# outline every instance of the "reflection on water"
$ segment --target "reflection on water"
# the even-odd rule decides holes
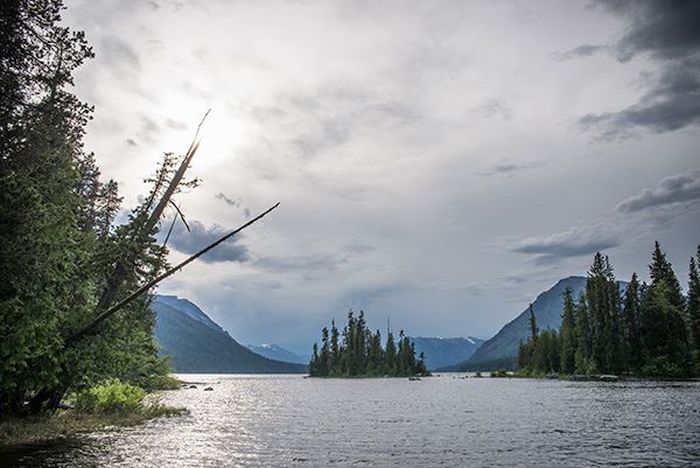
[[[616,464],[631,466],[698,466],[700,455],[700,383],[601,383],[514,379],[462,379],[446,374],[413,382],[403,379],[305,379],[299,376],[253,376],[181,375],[184,380],[202,382],[195,388],[166,393],[165,403],[191,408],[191,415],[153,421],[141,426],[94,434],[48,446],[0,451],[0,463],[34,467],[135,466],[314,466],[341,465],[454,466],[582,466]],[[202,391],[212,385],[213,391]]]

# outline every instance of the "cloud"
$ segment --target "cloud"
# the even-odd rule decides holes
[[[118,72],[121,77],[126,77],[126,73],[134,71],[137,72],[141,70],[141,63],[138,55],[130,45],[116,35],[105,35],[101,41],[101,47],[98,51],[104,54],[106,58],[105,62],[109,64],[113,71]]]
[[[220,192],[215,195],[215,198],[219,199],[223,201],[230,206],[236,207],[240,205],[242,200],[240,198],[237,200],[232,199],[227,196],[224,193]]]
[[[485,103],[479,108],[484,115],[489,118],[498,117],[508,120],[512,119],[513,110],[504,103],[500,101],[495,99],[491,99]]]
[[[631,26],[612,49],[621,63],[627,62],[639,54],[647,54],[659,64],[660,70],[653,79],[648,81],[647,90],[638,102],[618,111],[585,115],[578,121],[583,129],[596,131],[604,139],[626,138],[634,135],[639,128],[658,133],[665,133],[700,123],[700,2],[690,0],[670,2],[649,0],[629,1],[598,0],[607,10],[628,20]]]
[[[547,235],[526,238],[511,245],[510,250],[515,252],[540,255],[540,259],[552,259],[572,257],[587,255],[620,245],[620,241],[617,236],[613,234],[607,226],[600,225],[589,227],[574,227],[566,231]]]
[[[604,45],[585,44],[563,52],[559,51],[552,54],[552,58],[557,61],[564,61],[581,58],[589,57],[599,52],[606,50],[608,47]]]
[[[639,193],[628,198],[619,203],[616,208],[617,212],[631,213],[652,208],[684,202],[692,201],[700,199],[700,170],[695,170],[667,177],[660,180],[654,189],[646,188]]]
[[[476,173],[484,176],[490,176],[499,175],[508,176],[512,175],[517,172],[528,170],[538,167],[542,166],[541,162],[530,161],[532,162],[520,163],[503,163],[495,165],[489,169]]]
[[[615,46],[619,61],[629,61],[636,53],[647,52],[651,53],[653,57],[661,59],[674,59],[681,58],[696,54],[700,43],[700,3],[694,0],[659,1],[655,0],[636,0],[632,1],[608,0],[598,0],[599,4],[616,15],[631,20],[631,26]]]
[[[208,228],[204,226],[201,222],[194,220],[188,221],[190,231],[188,232],[182,222],[178,220],[175,225],[171,234],[168,244],[170,248],[184,254],[191,255],[205,247],[219,238],[227,233],[221,226],[215,225]],[[236,235],[204,255],[200,259],[205,263],[228,262],[244,262],[250,259],[248,247],[240,243],[241,238]],[[161,234],[167,232],[167,229],[162,229]],[[169,221],[165,225],[169,227]]]
[[[376,247],[358,242],[354,242],[344,246],[344,250],[349,253],[354,254],[365,254],[370,253],[376,251]]]

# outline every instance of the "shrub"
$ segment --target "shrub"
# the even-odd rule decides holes
[[[97,385],[89,388],[79,393],[76,399],[76,408],[82,411],[92,413],[104,413],[127,412],[135,411],[140,409],[142,401],[146,394],[144,390],[139,387],[124,383],[118,380],[109,380]]]
[[[658,356],[649,360],[649,362],[642,367],[641,372],[642,375],[650,377],[671,378],[681,378],[688,377],[689,373],[688,369],[684,368],[676,362],[671,359],[667,356]]]

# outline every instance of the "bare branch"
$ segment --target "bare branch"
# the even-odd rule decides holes
[[[152,288],[162,281],[180,270],[185,266],[198,258],[233,236],[261,219],[279,206],[279,202],[230,233],[225,235],[161,275],[147,283],[107,310],[100,314],[90,323],[68,337],[65,342],[65,346],[71,346],[86,336],[95,333],[99,325],[138,297]]]

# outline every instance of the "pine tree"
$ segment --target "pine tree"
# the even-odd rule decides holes
[[[576,326],[578,337],[578,344],[575,357],[576,367],[576,373],[583,374],[587,374],[592,373],[593,369],[591,364],[592,346],[592,342],[590,322],[585,296],[583,293],[579,299],[576,308]]]
[[[397,364],[396,347],[392,331],[388,332],[386,347],[385,352],[385,362],[384,366],[387,374],[391,375],[395,373],[397,369]]]
[[[628,358],[628,363],[630,370],[637,372],[641,366],[644,349],[642,343],[642,329],[641,302],[640,286],[636,273],[634,273],[628,285],[624,295],[624,300],[623,313],[625,324],[624,329],[625,351]]]
[[[644,296],[641,307],[644,320],[643,328],[644,332],[643,339],[646,353],[645,364],[642,369],[644,374],[672,377],[681,377],[691,374],[692,360],[688,343],[687,322],[685,316],[685,306],[678,282],[670,264],[656,241],[650,268],[651,284]]]
[[[537,339],[538,335],[538,331],[535,314],[534,315],[533,306],[531,302],[529,305],[529,323],[531,335],[530,337],[531,341],[535,342]]]
[[[339,333],[334,320],[332,320],[331,324],[330,347],[330,375],[337,375],[341,374],[341,358],[339,340]]]
[[[319,352],[318,345],[314,343],[312,357],[309,364],[309,372],[311,376],[325,377],[330,376],[345,376],[349,377],[386,375],[391,376],[429,375],[425,365],[424,358],[416,359],[415,345],[409,339],[402,330],[399,335],[398,350],[392,334],[390,332],[387,340],[386,351],[382,349],[380,332],[372,333],[367,327],[363,311],[355,318],[351,310],[348,315],[348,323],[344,328],[342,335],[343,341],[339,343],[337,329],[333,320],[330,335],[327,328],[322,328],[321,339],[322,344]],[[338,367],[334,367],[333,361],[339,362]]]
[[[676,308],[681,309],[684,307],[685,303],[680,285],[671,264],[667,259],[666,254],[661,250],[659,242],[656,240],[652,258],[652,262],[649,266],[650,270],[650,276],[652,281],[651,288],[664,281],[668,290],[666,296],[670,303]]]
[[[686,315],[688,318],[691,341],[694,352],[696,365],[700,370],[700,277],[698,273],[698,265],[700,262],[700,246],[698,247],[697,262],[692,256],[690,260],[688,290],[687,311]]]
[[[578,344],[578,339],[575,319],[575,306],[573,301],[571,288],[567,287],[564,293],[564,307],[562,315],[562,319],[560,332],[561,358],[561,372],[564,374],[571,374],[575,373],[576,367],[576,352]]]

